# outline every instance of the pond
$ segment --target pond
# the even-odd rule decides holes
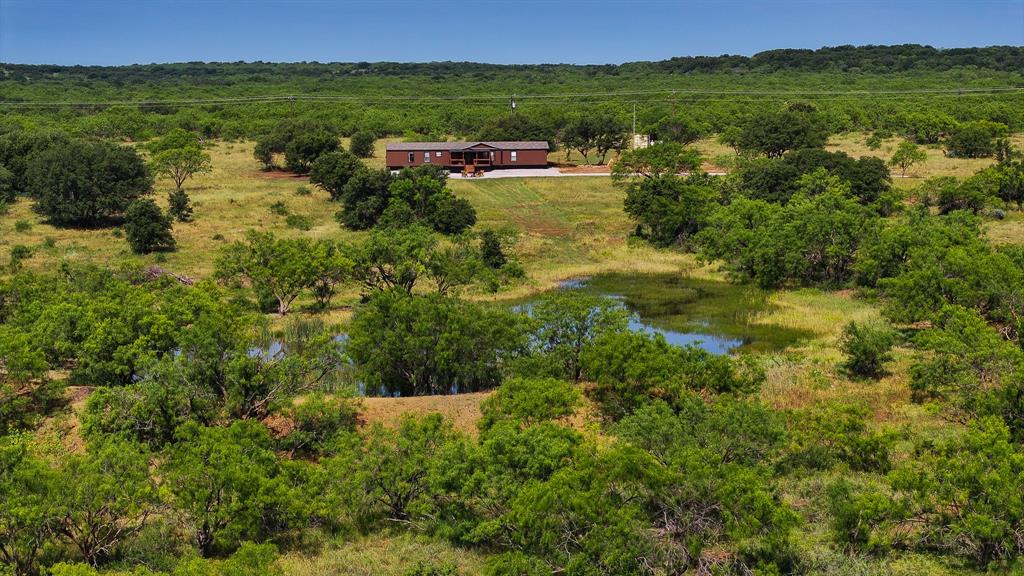
[[[810,336],[810,333],[781,326],[756,322],[757,318],[772,310],[768,292],[753,287],[706,279],[692,278],[677,274],[642,275],[605,274],[562,282],[558,290],[575,290],[614,300],[630,312],[629,328],[634,331],[661,334],[669,343],[680,346],[694,345],[715,354],[751,351],[769,351],[782,349]],[[385,386],[369,389],[367,385],[349,374],[350,379],[340,384],[361,396],[403,396],[400,388]],[[252,355],[275,355],[281,352],[282,342],[273,341],[267,346],[250,349]],[[531,298],[512,304],[513,309],[527,310],[537,298]],[[346,334],[338,334],[334,338],[342,344],[347,338]],[[448,394],[460,394],[459,386],[453,386]]]
[[[768,351],[782,349],[811,335],[803,331],[775,325],[753,322],[757,317],[772,309],[767,292],[756,287],[706,279],[692,278],[678,274],[632,275],[615,273],[565,281],[560,286],[560,290],[578,290],[618,301],[633,315],[630,324],[631,330],[662,334],[669,343],[677,345],[695,345],[717,355],[740,351]]]

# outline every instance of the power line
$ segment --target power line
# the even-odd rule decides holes
[[[896,90],[856,90],[834,91],[811,90],[727,90],[689,89],[665,89],[607,92],[516,94],[515,100],[570,100],[604,98],[609,99],[647,96],[670,95],[670,99],[660,99],[644,98],[646,102],[661,101],[669,102],[690,97],[719,98],[734,100],[742,100],[735,97],[776,98],[792,97],[850,99],[865,99],[874,98],[899,99],[928,96],[933,97],[984,96],[990,95],[1024,93],[1024,87],[1004,87],[976,88],[945,88]],[[346,94],[286,94],[282,95],[265,95],[167,100],[58,101],[0,101],[0,106],[16,108],[109,107],[165,106],[169,107],[217,105],[289,103],[300,102],[348,102],[371,103],[444,101],[510,101],[508,94],[468,95],[391,96],[366,96]]]

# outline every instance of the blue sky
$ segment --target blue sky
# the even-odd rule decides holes
[[[919,43],[945,48],[1002,44],[1024,45],[1024,0],[785,0],[763,1],[575,1],[491,0],[375,2],[305,1],[31,0],[0,0],[0,61],[19,63],[87,64],[103,65],[191,61],[412,61],[465,60],[499,63],[614,63],[689,55],[750,54],[773,48],[815,48],[827,45]]]

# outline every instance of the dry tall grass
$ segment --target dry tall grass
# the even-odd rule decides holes
[[[420,563],[432,566],[454,565],[460,574],[478,574],[482,571],[484,556],[471,550],[458,548],[443,542],[405,533],[393,536],[378,535],[340,544],[326,549],[313,556],[307,556],[296,553],[285,554],[278,562],[287,576],[403,576]]]

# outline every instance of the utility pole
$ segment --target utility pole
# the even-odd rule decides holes
[[[632,147],[635,148],[637,147],[637,130],[636,126],[637,112],[637,104],[635,100],[633,103],[633,111],[632,134]]]

